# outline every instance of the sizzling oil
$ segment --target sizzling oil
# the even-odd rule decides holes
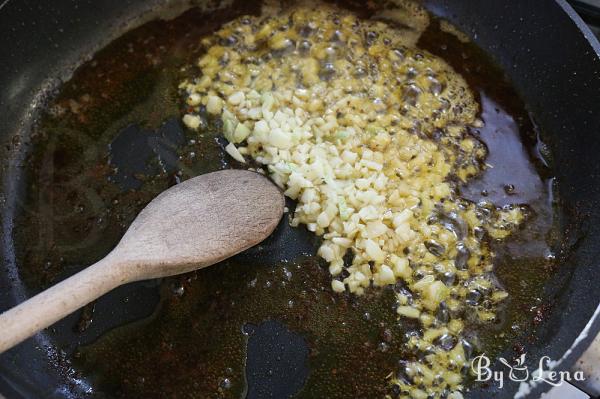
[[[38,127],[28,169],[29,188],[17,237],[22,277],[33,292],[42,289],[106,255],[142,207],[154,196],[176,182],[201,173],[237,165],[229,162],[215,131],[207,131],[200,137],[188,137],[169,122],[179,117],[177,85],[181,78],[180,67],[197,58],[197,39],[218,26],[218,17],[210,25],[202,14],[192,11],[170,22],[154,21],[124,35],[79,69],[71,81],[65,83]],[[380,397],[388,391],[384,379],[407,354],[402,354],[404,335],[391,335],[389,327],[398,323],[391,309],[394,303],[393,290],[372,290],[365,299],[330,294],[328,272],[313,256],[318,243],[310,242],[300,251],[283,259],[258,253],[234,258],[216,267],[163,281],[160,287],[161,301],[151,316],[108,332],[96,342],[73,352],[74,368],[91,383],[96,396],[130,397],[239,397],[246,390],[244,373],[246,336],[241,329],[248,323],[256,325],[267,319],[279,320],[306,339],[310,349],[308,378],[298,397]],[[481,96],[485,126],[479,133],[491,152],[488,161],[499,165],[517,165],[515,173],[485,174],[478,184],[464,188],[465,195],[475,199],[488,198],[494,201],[529,202],[537,216],[505,246],[497,249],[496,274],[511,296],[497,329],[479,332],[480,349],[492,354],[505,350],[517,354],[528,344],[543,307],[542,287],[551,274],[551,211],[547,173],[534,151],[538,134],[519,99],[502,75],[475,47],[441,31],[435,20],[420,39],[419,46],[447,60]],[[149,146],[146,169],[128,172],[137,189],[124,187],[118,178],[125,171],[110,148],[128,127],[132,135],[146,135],[159,141],[158,148]],[[506,142],[515,143],[510,162],[502,157]],[[221,14],[220,21],[251,11],[237,8],[238,12]],[[404,334],[419,326],[400,325]],[[264,251],[275,248],[278,242],[266,243]],[[96,318],[111,317],[95,313]]]

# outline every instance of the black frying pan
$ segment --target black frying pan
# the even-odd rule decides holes
[[[464,30],[505,71],[543,132],[552,156],[552,175],[556,177],[561,231],[567,232],[558,256],[558,270],[545,288],[546,298],[553,309],[535,329],[535,336],[527,346],[529,363],[532,367],[542,355],[561,360],[559,368],[566,371],[571,366],[599,330],[595,315],[600,296],[597,240],[600,236],[600,165],[597,160],[600,147],[600,109],[597,104],[600,93],[600,46],[583,23],[563,1],[524,1],[428,0],[424,3],[432,13],[448,19]],[[91,2],[20,2],[15,0],[0,3],[0,87],[2,158],[0,204],[2,215],[2,268],[0,272],[0,309],[9,308],[31,293],[20,281],[14,243],[15,219],[26,201],[27,183],[23,162],[34,149],[29,144],[32,124],[57,85],[89,56],[131,27],[156,16],[178,13],[187,7],[174,8],[173,2],[128,1],[124,3],[107,0]],[[157,301],[157,284],[150,282],[123,287],[96,304],[96,317],[90,328],[82,332],[72,330],[81,317],[75,315],[0,357],[0,392],[9,397],[78,397],[90,388],[90,381],[77,374],[70,361],[73,348],[80,342],[87,343],[113,327],[149,316]],[[248,348],[249,358],[246,376],[252,384],[247,397],[286,397],[300,389],[308,371],[303,361],[307,351],[304,341],[274,322],[248,328],[259,333]],[[313,249],[315,243],[303,233],[282,226],[276,236],[261,249],[247,254],[248,259],[290,258]],[[268,377],[275,360],[261,349],[263,340],[290,348],[284,354],[283,378]],[[181,144],[180,131],[171,132],[168,124],[157,134],[157,151],[167,151],[170,143]],[[491,397],[495,387],[474,388],[472,397]],[[512,397],[516,386],[495,393],[500,397]],[[212,18],[204,16],[205,28],[210,28]],[[245,6],[236,4],[241,13]]]

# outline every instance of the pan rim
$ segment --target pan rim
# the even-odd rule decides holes
[[[595,312],[584,329],[579,334],[561,360],[568,364],[573,364],[581,354],[589,345],[589,344],[600,330],[600,305],[598,305]],[[569,4],[564,0],[554,0],[568,15],[582,33],[596,54],[600,57],[600,43],[593,34],[589,28]],[[5,213],[7,206],[2,208],[2,222],[3,244],[5,240],[11,241],[9,236],[12,234],[7,234],[7,230],[10,226],[6,224]],[[9,169],[1,177],[4,184],[12,184],[8,177],[15,178],[14,170]],[[3,251],[7,250],[4,244],[2,250]],[[10,200],[10,194],[6,200]],[[13,300],[21,300],[16,297]],[[18,188],[12,187],[13,191]],[[12,292],[15,296],[18,293]],[[11,191],[3,191],[6,193]]]

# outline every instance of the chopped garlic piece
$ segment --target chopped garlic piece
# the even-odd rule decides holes
[[[187,114],[183,117],[183,123],[188,127],[191,129],[196,130],[200,127],[201,123],[201,120],[199,116]]]
[[[332,287],[333,291],[338,293],[343,292],[345,291],[345,287],[343,283],[341,281],[337,280],[332,280]]]
[[[202,99],[202,97],[197,93],[194,93],[190,94],[187,100],[187,104],[191,106],[196,106],[200,104]]]
[[[220,97],[216,96],[212,95],[214,96],[209,96],[207,100],[206,107],[207,112],[211,114],[220,114],[222,109],[222,100]]]
[[[245,159],[233,143],[229,143],[225,148],[226,152],[234,159],[239,162],[244,163],[246,163]]]

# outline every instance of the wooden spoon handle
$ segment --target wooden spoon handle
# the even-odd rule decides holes
[[[124,273],[123,274],[108,257],[95,264],[42,292],[0,315],[0,353],[7,350],[87,304],[120,285],[127,282]]]

